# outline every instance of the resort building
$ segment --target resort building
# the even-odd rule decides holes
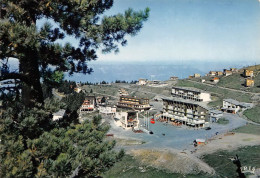
[[[139,79],[139,80],[138,84],[141,85],[146,85],[147,83],[147,79]]]
[[[138,112],[134,111],[119,111],[121,112],[116,112],[115,115],[114,120],[115,118],[116,124],[119,124],[117,125],[121,126],[125,129],[132,129],[136,127],[139,127],[139,125]]]
[[[224,69],[223,72],[225,76],[227,76],[232,75],[232,71],[230,70]]]
[[[216,75],[216,71],[210,71],[209,74],[209,76],[215,76]]]
[[[116,111],[116,106],[99,106],[98,109],[101,114],[111,115],[115,115]]]
[[[194,74],[194,78],[200,78],[202,76],[200,74],[196,73]]]
[[[243,74],[245,78],[246,77],[253,77],[254,75],[253,71],[251,70],[249,70],[245,69]]]
[[[165,120],[165,117],[168,121],[172,121],[174,122],[178,121],[182,124],[197,127],[204,127],[205,123],[207,122],[209,118],[208,109],[197,102],[189,102],[186,100],[180,98],[176,98],[172,99],[162,98],[163,102],[163,112],[162,116]]]
[[[223,72],[219,71],[217,71],[216,74],[216,76],[222,76],[223,74]]]
[[[216,122],[221,118],[223,117],[223,112],[219,110],[210,110],[210,121],[212,122]]]
[[[142,98],[138,98],[130,96],[120,96],[120,99],[117,105],[117,107],[122,108],[128,108],[136,110],[149,110],[151,107],[149,103],[149,99]]]
[[[96,107],[96,100],[95,96],[87,96],[84,101],[80,108],[80,113],[83,112],[91,112],[95,111]]]
[[[246,79],[245,82],[245,86],[248,87],[253,87],[254,85],[254,80],[250,79]]]
[[[211,98],[209,97],[211,97],[210,93],[206,93],[205,91],[193,88],[185,87],[172,87],[172,96],[175,97],[179,97],[185,99],[194,100],[192,101],[206,102],[211,100]]]
[[[243,109],[247,109],[253,106],[251,105],[253,104],[248,103],[240,102],[236,100],[232,99],[224,99],[223,102],[223,107],[220,109],[224,112],[236,114],[240,109],[245,110]]]
[[[219,78],[217,77],[215,77],[211,79],[212,82],[217,83],[219,82]]]

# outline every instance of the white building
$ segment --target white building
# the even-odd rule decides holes
[[[134,111],[128,111],[122,112],[123,111],[119,112],[116,112],[115,117],[114,117],[116,122],[125,129],[132,129],[136,127],[139,127],[139,123],[138,112]]]
[[[216,122],[221,118],[223,117],[223,112],[218,110],[210,110],[210,121],[212,122]]]
[[[139,80],[138,84],[141,85],[146,85],[147,83],[147,79],[139,79]]]
[[[210,93],[205,92],[205,91],[193,88],[187,87],[172,87],[172,96],[175,97],[180,97],[180,98],[192,100],[202,102],[206,102],[211,101],[211,97]]]
[[[222,111],[235,114],[241,109],[243,110],[252,107],[252,104],[248,103],[240,102],[236,100],[232,99],[225,99],[224,98],[223,103]]]
[[[114,115],[116,112],[116,107],[108,106],[99,106],[98,110],[99,110],[100,113],[110,115]]]
[[[53,119],[52,117],[53,121],[54,121],[58,120],[64,117],[65,111],[66,110],[62,109],[57,112],[53,114]]]

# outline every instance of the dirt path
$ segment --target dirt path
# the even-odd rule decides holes
[[[141,149],[137,150],[133,150],[129,153],[134,156],[136,159],[140,161],[145,165],[151,166],[158,169],[163,169],[173,173],[190,174],[197,174],[200,172],[211,174],[215,174],[215,173],[214,169],[209,166],[201,160],[194,156],[185,153],[178,150],[170,149],[172,150],[160,150],[152,149],[154,150],[148,149]]]
[[[260,135],[256,135],[240,133],[229,133],[225,134],[219,135],[211,139],[204,145],[200,145],[195,148],[182,150],[166,148],[164,149],[153,148],[145,149],[131,149],[126,152],[133,155],[136,159],[140,161],[145,165],[151,166],[160,169],[164,169],[171,172],[175,173],[188,174],[197,174],[201,172],[213,175],[215,173],[214,169],[200,159],[201,156],[215,152],[219,150],[234,150],[240,147],[258,145],[260,145]]]
[[[240,147],[258,145],[260,145],[260,135],[247,134],[243,133],[235,133],[234,135],[229,133],[230,134],[223,134],[215,137],[211,139],[204,145],[198,146],[196,151],[192,154],[197,157],[201,157],[202,155],[209,154],[215,152],[219,150],[234,150]],[[195,150],[194,148],[193,152]]]

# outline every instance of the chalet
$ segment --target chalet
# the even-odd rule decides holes
[[[64,117],[65,113],[65,111],[66,110],[62,109],[57,112],[53,114],[53,116],[52,120],[55,121],[60,119]]]
[[[146,79],[139,79],[139,80],[138,84],[141,85],[146,85],[148,80]]]
[[[122,108],[127,108],[137,110],[149,110],[151,107],[149,103],[149,99],[142,98],[138,98],[129,96],[120,96],[120,99],[117,105],[117,107]]]
[[[189,78],[190,79],[194,78],[194,75],[189,75],[188,79]]]
[[[96,100],[95,96],[87,96],[84,101],[80,108],[80,113],[85,112],[92,112],[96,110],[96,104],[97,106],[96,101]]]
[[[138,112],[136,111],[119,111],[121,112],[116,112],[114,118],[114,119],[119,126],[121,126],[125,129],[133,129],[134,127],[138,127],[139,125]]]
[[[254,80],[250,79],[246,79],[245,82],[245,86],[248,87],[253,87],[254,85]]]
[[[194,74],[194,78],[200,78],[202,76],[200,74],[196,73]]]
[[[204,127],[205,123],[208,121],[209,117],[208,110],[206,106],[203,106],[197,102],[190,102],[186,100],[179,98],[168,99],[166,98],[162,98],[163,102],[163,112],[162,116],[165,120],[165,118],[169,121],[173,121],[173,122],[177,121],[181,123],[182,124],[195,127]]]
[[[220,109],[224,112],[225,112],[236,114],[241,108],[242,110],[250,108],[253,105],[249,103],[240,102],[236,100],[232,99],[224,99],[223,102],[223,107]]]
[[[217,83],[219,82],[219,78],[217,77],[215,77],[211,79],[212,82]]]
[[[210,71],[209,74],[209,76],[215,76],[216,75],[216,71]]]
[[[224,75],[227,76],[232,75],[232,71],[230,70],[224,69],[223,72]]]
[[[172,87],[172,95],[173,97],[177,97],[185,99],[194,100],[192,101],[206,102],[211,100],[211,98],[209,97],[211,97],[210,93],[206,93],[205,91],[193,88],[187,87]]]
[[[217,71],[216,74],[216,76],[222,76],[223,74],[223,72],[219,71]]]
[[[238,71],[238,69],[236,68],[230,68],[230,71],[234,72],[232,73],[237,73]]]
[[[251,70],[249,70],[245,69],[243,74],[245,78],[246,77],[253,77],[254,75],[253,71]]]

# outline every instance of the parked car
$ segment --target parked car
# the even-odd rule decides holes
[[[205,130],[211,130],[211,127],[206,127]]]

